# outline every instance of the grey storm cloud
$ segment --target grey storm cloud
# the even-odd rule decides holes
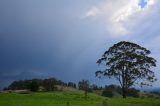
[[[94,55],[95,48],[93,47],[96,46],[95,42],[97,42],[97,34],[101,34],[101,32],[91,30],[97,28],[94,26],[90,26],[91,22],[87,20],[82,20],[81,17],[85,9],[86,11],[90,5],[96,3],[97,1],[92,1],[84,2],[86,1],[76,2],[71,1],[73,0],[65,1],[54,1],[46,0],[48,1],[38,0],[33,1],[31,0],[26,1],[24,0],[16,0],[14,1],[8,0],[0,2],[0,12],[1,16],[0,23],[0,59],[0,77],[2,86],[6,86],[13,80],[33,78],[56,77],[63,80],[72,80],[71,77],[72,75],[73,80],[80,80],[82,76],[82,78],[87,78],[86,73],[94,77],[96,59]],[[93,53],[89,52],[90,46]],[[84,66],[86,62],[87,66]]]

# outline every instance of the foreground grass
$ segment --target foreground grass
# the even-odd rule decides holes
[[[7,94],[1,93],[0,96],[0,106],[66,106],[67,104],[67,102],[69,102],[69,106],[101,106],[102,97],[98,96],[97,96],[94,94],[89,94],[89,95],[86,99],[83,94],[84,93],[72,92],[56,92],[48,93],[45,92],[41,93],[25,94],[9,93],[5,93]]]
[[[109,104],[108,102],[109,106],[160,106],[160,99],[146,98],[133,98],[121,99],[123,98],[119,99],[118,98],[116,99],[112,99],[108,100]]]
[[[100,96],[95,95],[90,93],[87,98],[84,97],[82,92],[56,92],[48,93],[45,92],[41,93],[24,94],[10,93],[0,93],[0,106],[67,106],[67,102],[69,102],[69,106],[102,106],[102,102],[104,98]],[[113,99],[107,99],[108,104],[110,104],[107,106],[160,106],[160,100],[158,99],[150,99],[144,98],[146,99],[140,98],[134,98],[120,99],[117,98]]]

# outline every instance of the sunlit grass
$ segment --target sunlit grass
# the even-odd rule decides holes
[[[87,98],[84,97],[83,92],[52,92],[48,93],[46,92],[42,92],[40,93],[23,94],[11,93],[0,93],[0,106],[67,106],[67,102],[69,102],[69,106],[102,106],[102,102],[104,98],[100,96],[90,93],[89,94]],[[119,98],[115,98],[111,99],[107,98],[108,106],[160,106],[160,100],[158,99],[138,98],[129,98],[125,99]]]

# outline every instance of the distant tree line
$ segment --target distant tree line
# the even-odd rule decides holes
[[[57,90],[57,89],[56,85],[60,85],[63,86],[76,88],[76,84],[72,82],[70,82],[66,83],[60,80],[58,80],[55,78],[49,78],[47,79],[39,79],[23,80],[14,81],[6,88],[3,89],[6,90],[22,90],[26,89],[32,91],[36,91],[40,90],[47,91],[53,91]]]
[[[47,79],[39,79],[23,80],[14,81],[6,88],[3,89],[6,90],[23,90],[25,89],[33,92],[40,91],[56,91],[58,90],[57,85],[59,85],[63,87],[69,87],[81,90],[85,91],[84,92],[84,96],[87,97],[88,92],[94,92],[99,91],[102,93],[98,94],[106,97],[112,97],[116,94],[113,93],[116,93],[122,95],[122,88],[120,86],[116,85],[107,85],[103,87],[101,86],[99,86],[95,84],[90,85],[89,81],[87,80],[83,80],[79,81],[77,85],[75,84],[77,83],[72,82],[68,82],[68,83],[61,81],[63,80],[58,80],[55,78],[49,78]],[[138,90],[134,88],[130,88],[127,93],[127,96],[135,97],[139,97],[139,90]]]
[[[78,86],[77,84],[73,82],[68,82],[68,83],[61,81],[63,80],[58,80],[55,78],[50,78],[46,79],[39,79],[23,80],[14,81],[6,88],[3,89],[6,90],[24,90],[24,89],[32,91],[39,91],[37,90],[44,91],[56,91],[57,89],[56,85],[59,85],[65,87],[69,87],[76,88],[80,90],[84,90],[85,91],[85,95],[87,95],[87,92],[93,92],[91,91],[101,89],[96,85],[90,85],[88,80],[82,80],[78,82]]]

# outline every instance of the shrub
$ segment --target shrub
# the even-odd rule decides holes
[[[129,90],[128,88],[127,95],[128,96],[135,97],[139,97],[139,90],[138,90],[134,88],[130,88]]]
[[[103,89],[102,96],[109,97],[113,97],[114,95],[112,90],[109,90],[105,89],[104,91]]]

